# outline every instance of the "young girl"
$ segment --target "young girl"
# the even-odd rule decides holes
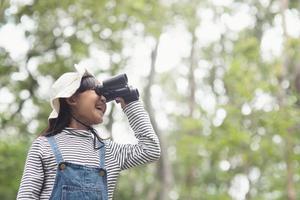
[[[116,143],[110,139],[105,140],[101,139],[95,130],[91,125],[102,123],[104,114],[106,110],[106,100],[104,96],[100,96],[95,93],[94,89],[98,82],[91,74],[86,71],[81,71],[77,69],[77,72],[71,72],[63,74],[54,84],[50,96],[50,103],[53,110],[49,117],[49,125],[45,132],[34,141],[28,153],[24,171],[18,194],[17,199],[47,199],[94,200],[99,199],[103,200],[112,199],[114,190],[120,171],[126,169],[139,165],[158,160],[160,156],[160,147],[158,138],[153,129],[147,113],[139,100],[126,104],[122,98],[117,99],[126,115],[138,141],[136,145],[128,144],[120,144]]]

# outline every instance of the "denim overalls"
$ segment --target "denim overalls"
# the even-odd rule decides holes
[[[49,143],[52,149],[56,159],[58,166],[56,176],[52,193],[50,197],[51,200],[108,200],[107,187],[107,176],[106,171],[104,167],[105,150],[105,146],[102,142],[99,151],[100,155],[100,164],[99,168],[95,168],[89,167],[82,165],[70,163],[64,161],[58,147],[54,137],[47,137]]]

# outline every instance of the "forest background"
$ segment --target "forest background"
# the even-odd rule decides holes
[[[53,81],[63,73],[72,70],[75,63],[88,68],[100,81],[120,73],[127,73],[130,84],[139,89],[143,103],[149,113],[155,130],[161,141],[162,154],[159,162],[122,172],[115,193],[115,199],[179,200],[213,200],[218,199],[255,200],[300,199],[300,131],[300,2],[295,0],[157,0],[60,0],[0,0],[0,199],[4,200],[15,199],[22,175],[27,152],[33,140],[45,129],[50,111],[48,91]],[[132,130],[128,128],[128,122],[121,110],[115,103],[109,103],[106,117],[103,124],[97,127],[98,131],[104,134],[111,134],[117,142],[134,143]]]

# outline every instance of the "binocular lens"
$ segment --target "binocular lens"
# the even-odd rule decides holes
[[[126,74],[122,74],[115,76],[107,80],[103,81],[103,86],[107,88],[113,88],[127,85],[128,79]]]

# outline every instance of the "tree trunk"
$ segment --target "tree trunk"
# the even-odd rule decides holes
[[[195,30],[196,29],[192,30],[192,41],[190,55],[190,65],[188,79],[188,88],[190,93],[189,94],[189,116],[192,117],[195,109],[195,94],[196,86],[194,73],[195,67],[195,51],[196,39]]]
[[[293,140],[292,135],[293,131],[289,130],[287,130],[286,141],[286,145],[285,154],[287,169],[287,190],[288,200],[296,200],[296,196],[295,185],[293,179],[294,171],[292,162],[293,146]],[[289,1],[287,0],[281,0],[281,7],[282,25],[284,36],[284,46],[286,45],[286,41],[288,38],[287,30],[286,27],[286,23],[285,12],[288,8]],[[289,57],[290,56],[285,53],[283,53],[283,60],[282,69],[281,80],[279,81],[282,81],[286,75],[286,72],[288,68],[289,63]],[[281,88],[281,93],[279,97],[279,102],[280,106],[282,106],[285,94],[285,92]]]
[[[108,123],[106,124],[106,128],[111,135],[112,133],[112,128],[114,121],[113,116],[115,108],[115,104],[112,104],[111,110],[110,111],[108,115]],[[115,64],[113,64],[112,60],[112,56],[111,58],[110,56],[109,65],[113,67],[110,68],[110,73],[111,75],[115,75],[118,70],[119,70],[119,66]]]
[[[157,42],[151,54],[151,67],[150,72],[148,78],[148,83],[145,88],[145,94],[144,99],[145,107],[149,114],[150,119],[154,129],[158,136],[160,140],[161,152],[161,157],[157,166],[158,173],[158,177],[159,181],[161,184],[158,190],[159,190],[159,199],[161,200],[165,200],[169,199],[168,196],[171,187],[172,179],[172,169],[168,158],[167,147],[164,137],[159,129],[159,128],[155,119],[153,105],[152,107],[151,100],[151,86],[152,86],[154,82],[155,72],[155,65],[159,43],[158,39]],[[149,194],[148,197],[152,196],[152,198],[156,196],[152,194]]]

